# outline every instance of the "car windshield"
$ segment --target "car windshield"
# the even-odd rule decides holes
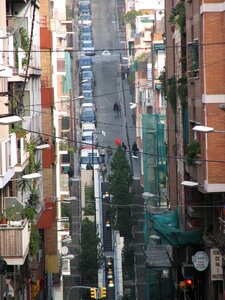
[[[94,99],[92,98],[85,98],[83,99],[82,100],[82,105],[84,103],[88,103],[93,104],[94,103]]]
[[[92,85],[88,82],[87,83],[83,83],[81,86],[81,90],[91,90],[92,89]]]
[[[93,98],[93,93],[90,91],[83,91],[82,96],[83,94],[84,98]]]
[[[86,164],[91,163],[92,165],[92,161],[94,164],[99,164],[100,162],[99,157],[93,157],[93,161],[91,156],[87,157],[81,157],[81,164]]]
[[[83,108],[82,111],[82,116],[85,118],[94,118],[95,117],[94,112],[92,108]]]
[[[88,66],[92,64],[92,60],[91,60],[87,58],[83,58],[85,59],[80,59],[80,66]]]
[[[89,15],[81,15],[81,19],[84,20],[91,20],[91,16]]]
[[[83,47],[86,48],[92,48],[93,47],[93,43],[88,41],[84,43],[83,41]]]
[[[81,40],[82,40],[85,41],[83,40],[87,41],[92,40],[92,37],[89,35],[82,35]]]
[[[83,26],[81,29],[81,33],[89,33],[90,32],[91,34],[91,27],[87,26]]]
[[[82,77],[85,78],[92,78],[93,77],[93,73],[90,71],[86,71],[82,72]]]

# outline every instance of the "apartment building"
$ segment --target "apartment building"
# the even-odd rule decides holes
[[[177,259],[177,283],[189,276],[193,279],[194,285],[192,293],[204,299],[224,299],[224,272],[223,268],[224,262],[224,159],[223,155],[224,141],[224,99],[225,90],[224,79],[225,66],[224,57],[225,50],[224,39],[224,23],[225,1],[166,1],[166,48],[167,58],[166,62],[167,90],[168,109],[167,113],[168,135],[168,186],[170,203],[172,208],[179,207],[179,220],[180,226],[186,233],[201,231],[202,237],[194,246],[187,243],[178,251],[177,246],[172,249],[173,257]],[[198,257],[200,251],[204,254],[204,267],[201,271],[193,258]],[[176,295],[180,297],[184,296],[182,290],[178,289]]]

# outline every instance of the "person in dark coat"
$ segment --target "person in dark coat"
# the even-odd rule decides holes
[[[119,106],[117,102],[115,102],[113,106],[114,116],[115,118],[119,117]]]
[[[137,154],[139,150],[137,146],[137,144],[135,141],[132,146],[132,150],[133,156],[137,157]]]

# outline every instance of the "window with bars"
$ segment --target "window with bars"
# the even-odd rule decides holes
[[[195,42],[189,44],[188,46],[188,50],[189,68],[189,77],[198,77],[199,75],[199,53],[198,40],[193,41]]]

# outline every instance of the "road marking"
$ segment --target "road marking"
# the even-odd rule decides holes
[[[104,50],[101,55],[111,55],[109,51],[108,50]]]

